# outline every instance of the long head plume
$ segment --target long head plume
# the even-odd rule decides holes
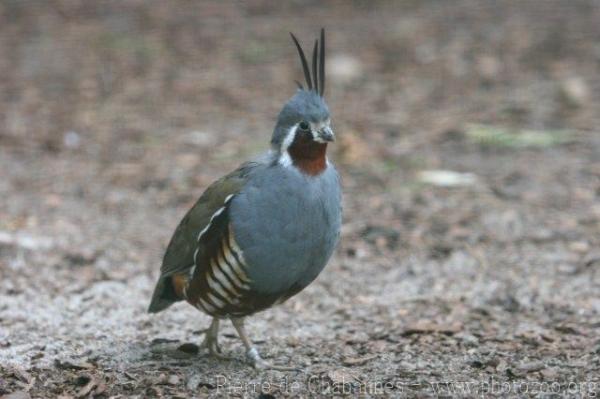
[[[312,77],[306,57],[302,48],[294,34],[290,33],[291,37],[294,42],[299,54],[304,74],[307,87],[307,90],[313,90],[322,97],[324,96],[325,82],[325,37],[324,28],[322,28],[320,34],[320,40],[316,40],[313,48],[312,69]],[[299,88],[304,89],[303,85],[296,81]]]

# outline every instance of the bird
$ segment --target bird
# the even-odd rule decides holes
[[[247,361],[256,369],[284,369],[264,360],[248,336],[244,322],[247,317],[282,303],[308,286],[324,269],[339,241],[342,218],[342,192],[339,174],[327,156],[327,148],[335,139],[329,108],[325,101],[325,30],[321,29],[313,48],[311,70],[301,45],[294,34],[290,34],[299,56],[306,86],[296,80],[297,90],[280,110],[270,141],[270,149],[254,160],[243,163],[237,169],[212,183],[182,219],[168,244],[148,311],[152,313],[160,312],[176,302],[185,301],[213,319],[200,346],[212,355],[220,356],[221,350],[218,340],[219,322],[227,319],[231,321],[245,348]]]

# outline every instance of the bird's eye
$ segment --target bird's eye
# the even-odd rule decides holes
[[[305,121],[301,121],[299,125],[299,128],[304,131],[308,131],[310,129],[310,125]]]

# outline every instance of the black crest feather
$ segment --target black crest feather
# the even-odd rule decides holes
[[[320,77],[319,83],[319,87],[320,91],[319,92],[322,98],[324,96],[325,84],[325,33],[323,27],[320,34],[320,49],[319,79]]]
[[[317,93],[319,92],[317,71],[318,41],[319,40],[315,40],[314,44],[312,60],[312,71],[313,85]]]
[[[320,40],[316,40],[314,45],[312,57],[312,77],[306,57],[302,48],[294,34],[290,33],[292,39],[297,49],[301,62],[308,91],[309,90],[313,90],[322,97],[324,95],[325,83],[325,39],[324,28],[322,28],[320,34]],[[299,88],[303,89],[303,87],[300,83],[296,81]]]

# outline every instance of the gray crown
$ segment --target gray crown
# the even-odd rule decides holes
[[[306,89],[300,82],[296,81],[298,89],[294,96],[288,100],[279,114],[272,138],[270,143],[276,148],[278,148],[287,134],[288,129],[292,126],[302,121],[313,122],[315,123],[329,119],[329,109],[324,99],[325,79],[325,42],[324,29],[321,29],[320,40],[316,40],[314,45],[312,63],[312,76],[309,69],[307,61],[303,50],[296,37],[290,33],[298,51],[306,82]]]

